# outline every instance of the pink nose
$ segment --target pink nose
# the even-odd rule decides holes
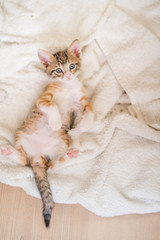
[[[69,80],[71,76],[71,74],[70,73],[66,73],[65,77],[66,76]]]

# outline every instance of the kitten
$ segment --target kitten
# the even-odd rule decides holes
[[[83,116],[92,113],[92,108],[86,97],[81,83],[77,77],[80,71],[81,53],[80,45],[78,40],[75,40],[66,51],[61,51],[54,54],[53,55],[43,50],[38,49],[38,55],[40,60],[46,69],[47,73],[51,75],[51,83],[49,83],[45,90],[38,99],[34,108],[31,112],[21,128],[17,130],[15,140],[16,149],[20,152],[21,158],[21,164],[25,165],[29,165],[32,167],[37,185],[40,192],[43,204],[43,214],[45,223],[47,227],[49,226],[53,204],[52,195],[46,172],[49,166],[53,170],[56,161],[63,161],[67,156],[71,158],[76,156],[78,152],[75,150],[69,148],[71,141],[68,134],[68,131],[76,126],[80,121]]]

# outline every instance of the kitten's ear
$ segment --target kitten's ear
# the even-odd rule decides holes
[[[38,56],[42,64],[46,67],[48,67],[51,63],[52,62],[54,61],[54,56],[46,51],[41,49],[38,49]]]
[[[77,39],[75,40],[74,40],[68,49],[69,54],[73,55],[74,56],[80,58],[81,56],[81,49],[80,44],[78,39]]]

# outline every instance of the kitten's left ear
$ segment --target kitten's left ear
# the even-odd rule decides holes
[[[81,56],[81,49],[80,44],[78,39],[77,39],[75,40],[74,40],[68,49],[69,54],[73,55],[74,56],[80,58]]]

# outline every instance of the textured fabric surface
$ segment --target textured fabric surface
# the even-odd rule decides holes
[[[141,0],[129,1],[119,0],[115,1],[55,0],[42,1],[36,0],[24,1],[9,0],[1,2],[0,17],[0,57],[1,61],[0,68],[0,182],[15,186],[20,186],[29,194],[36,197],[40,197],[30,168],[14,164],[18,156],[14,148],[14,136],[16,129],[20,126],[32,107],[35,101],[49,81],[49,77],[45,72],[37,57],[37,49],[41,48],[53,52],[67,47],[73,40],[78,38],[82,45],[82,69],[80,77],[85,86],[87,95],[93,105],[95,117],[95,126],[87,132],[71,131],[71,136],[78,136],[80,144],[74,143],[75,147],[80,151],[78,158],[67,160],[56,167],[54,171],[48,170],[49,180],[55,202],[62,203],[79,203],[96,214],[102,216],[112,216],[133,213],[146,213],[160,211],[160,66],[160,23],[159,19],[160,5],[158,0]],[[3,155],[11,149],[12,154]]]

